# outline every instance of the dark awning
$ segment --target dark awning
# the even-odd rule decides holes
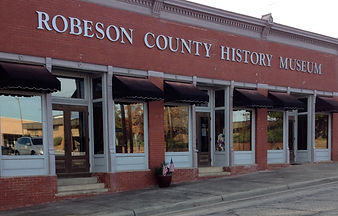
[[[28,91],[45,93],[49,93],[61,90],[61,86],[60,81],[45,68],[46,67],[40,66],[23,64],[3,62],[0,62],[0,89],[3,90]]]
[[[299,100],[294,96],[286,93],[278,92],[269,92],[268,97],[269,98],[273,101],[273,107],[276,108],[280,109],[281,108],[287,110],[304,109],[305,107],[305,105]]]
[[[163,94],[162,90],[155,85],[150,81],[148,79],[140,78],[129,77],[119,76],[114,76],[113,79],[113,97],[116,101],[116,99],[139,100],[159,100],[163,99]]]
[[[260,93],[256,90],[239,89],[235,89],[234,92],[233,106],[236,107],[258,108],[272,108],[273,106],[273,102],[268,98]]]
[[[200,90],[193,85],[194,84],[175,82],[165,81],[164,84],[164,94],[165,102],[182,103],[197,104],[201,104],[209,102],[209,97],[207,93]]]
[[[333,98],[323,97],[316,97],[316,108],[315,106],[316,112],[338,112],[338,101]]]

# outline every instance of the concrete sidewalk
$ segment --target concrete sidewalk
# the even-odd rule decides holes
[[[108,215],[118,216],[127,215],[151,215],[188,208],[199,205],[239,199],[252,196],[304,187],[316,184],[321,184],[329,182],[338,181],[338,162],[327,163],[295,165],[270,171],[265,171],[249,174],[237,176],[197,181],[196,182],[176,184],[164,189],[156,188],[125,192],[116,193],[101,195],[85,198],[66,200],[48,204],[0,212],[0,215],[49,215],[95,215],[99,216]]]

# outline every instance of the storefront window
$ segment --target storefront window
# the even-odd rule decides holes
[[[234,110],[233,113],[233,145],[234,151],[251,151],[251,127],[252,121],[251,123],[252,115],[252,111],[246,110]]]
[[[102,98],[102,87],[101,76],[100,78],[96,78],[92,80],[92,82],[93,90],[92,88],[93,99],[97,99]]]
[[[283,112],[277,111],[269,111],[268,114],[267,118],[268,122],[268,150],[282,150],[283,148]]]
[[[325,114],[316,114],[315,125],[315,145],[316,149],[327,149],[328,147],[328,122],[329,116]]]
[[[0,116],[1,138],[2,155],[43,155],[43,139],[42,114],[41,97],[39,96],[26,97],[8,96],[1,95],[0,98]]]
[[[215,113],[215,128],[216,138],[215,151],[225,151],[225,138],[224,121],[225,116],[224,114],[224,110],[216,110]]]
[[[189,141],[189,131],[188,127],[189,119],[189,106],[176,106],[178,107],[165,106],[164,115],[164,131],[166,147],[166,152],[184,152],[188,151]]]
[[[225,105],[225,97],[224,90],[218,90],[216,91],[215,92],[215,107],[224,107]]]
[[[102,102],[96,102],[98,103],[93,103],[93,115],[94,133],[94,154],[102,154],[104,153],[104,149],[103,132],[103,117],[102,106]]]
[[[69,78],[60,77],[56,78],[61,82],[61,91],[56,92],[52,93],[52,96],[58,97],[71,98],[84,99],[84,79],[82,78]]]
[[[308,126],[307,121],[307,115],[298,115],[298,136],[297,142],[298,150],[307,150],[307,130]]]
[[[129,104],[122,104],[116,103],[114,107],[115,107],[115,120],[116,142],[116,153],[144,153],[144,116],[143,103]]]

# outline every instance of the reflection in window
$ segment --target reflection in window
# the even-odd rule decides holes
[[[209,105],[209,103],[203,103],[199,104],[196,104],[196,107],[208,107]],[[208,90],[201,90],[201,91],[206,93],[207,95],[209,93]]]
[[[316,114],[315,123],[315,147],[318,149],[327,149],[328,147],[328,120],[329,116],[326,114]]]
[[[6,96],[1,95],[0,98],[0,117],[1,137],[1,141],[2,155],[43,155],[43,143],[42,134],[43,136],[41,101],[41,96],[26,97]]]
[[[225,137],[224,122],[224,118],[225,118],[224,114],[224,110],[216,110],[215,113],[215,130],[216,138],[215,151],[225,151]]]
[[[283,112],[277,111],[269,111],[268,114],[267,118],[268,122],[268,150],[282,150],[283,148]]]
[[[298,150],[307,150],[307,127],[308,129],[307,120],[307,115],[298,115],[298,129],[297,144]]]
[[[64,111],[54,110],[52,111],[53,119],[53,133],[54,147],[54,151],[56,156],[64,156],[65,154],[65,143],[64,124]]]
[[[248,110],[234,110],[233,113],[233,145],[234,151],[251,151],[251,124],[252,112]]]
[[[189,108],[188,106],[179,106],[175,107],[165,106],[164,115],[164,131],[166,147],[166,152],[183,152],[188,151],[188,144],[189,136],[188,129],[189,115],[188,117],[189,111],[188,112]]]
[[[74,156],[82,156],[86,155],[86,146],[88,137],[86,137],[87,133],[86,132],[87,128],[86,127],[85,116],[85,112],[82,112],[72,111],[70,117],[71,117],[70,121],[71,125],[71,132],[70,136],[71,140],[70,139],[71,151],[71,155]]]
[[[84,79],[82,78],[69,78],[60,77],[56,78],[61,82],[61,91],[56,92],[52,93],[52,96],[70,98],[75,98],[84,99]]]
[[[116,103],[114,107],[115,107],[115,120],[116,142],[116,153],[144,153],[144,116],[143,103],[131,104],[120,104]]]

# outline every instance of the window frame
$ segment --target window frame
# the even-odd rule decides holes
[[[143,101],[133,101],[136,103],[142,103],[143,105],[143,118],[144,140],[144,152],[142,153],[117,153],[116,150],[116,128],[115,121],[116,117],[115,112],[115,105],[121,103],[121,102],[117,100],[118,101],[113,101],[113,114],[114,112],[113,118],[114,126],[113,130],[114,130],[112,134],[114,134],[113,138],[114,154],[118,157],[138,156],[148,156],[148,109],[147,102]]]
[[[315,150],[329,150],[330,152],[331,146],[331,129],[332,125],[331,120],[331,114],[326,112],[316,112],[315,114],[315,118],[317,114],[322,115],[323,115],[327,116],[328,120],[327,125],[327,148],[317,148],[316,145],[316,138],[314,134],[314,146]],[[315,123],[316,125],[316,120]]]
[[[270,152],[278,152],[285,151],[286,149],[286,138],[287,140],[285,133],[286,135],[286,120],[287,116],[286,115],[286,111],[273,109],[268,109],[268,112],[282,112],[283,120],[282,119],[283,124],[282,127],[283,131],[282,134],[283,140],[282,145],[283,143],[283,149],[278,149],[280,150],[275,149],[271,149],[267,148],[267,151]],[[267,134],[268,132],[268,128],[267,129]],[[269,146],[269,141],[268,144]],[[268,124],[266,125],[268,126]],[[268,115],[267,116],[268,118]]]
[[[255,109],[250,108],[238,107],[234,107],[232,113],[234,113],[236,111],[243,110],[250,111],[251,113],[251,131],[251,150],[249,151],[238,151],[234,150],[233,143],[234,145],[234,139],[232,138],[232,148],[234,152],[245,153],[249,153],[249,152],[254,154],[255,152],[255,126],[256,122],[255,115],[256,114]],[[233,131],[234,127],[232,125],[232,136],[233,138]],[[233,116],[232,118],[232,124],[234,123]]]
[[[40,97],[41,103],[41,113],[42,133],[43,151],[43,155],[3,155],[2,153],[2,149],[1,147],[0,150],[0,161],[1,159],[8,160],[12,160],[33,159],[44,159],[48,158],[48,137],[47,118],[48,120],[47,113],[47,99],[46,94],[37,92],[33,92],[25,91],[26,92],[18,91],[0,91],[0,96],[5,95],[12,96],[19,95],[31,97],[37,96]],[[0,136],[2,136],[3,135],[1,129],[1,120],[0,122]],[[0,146],[2,147],[2,140],[0,137]]]
[[[191,135],[192,137],[191,129],[192,131],[191,124],[191,112],[192,106],[189,104],[175,104],[178,106],[183,106],[187,107],[188,111],[188,151],[180,151],[176,152],[170,151],[166,151],[166,142],[164,139],[165,143],[164,141],[165,147],[165,154],[182,154],[191,152]],[[164,110],[166,106],[169,106],[169,104],[164,104]],[[172,105],[171,103],[170,105]]]

